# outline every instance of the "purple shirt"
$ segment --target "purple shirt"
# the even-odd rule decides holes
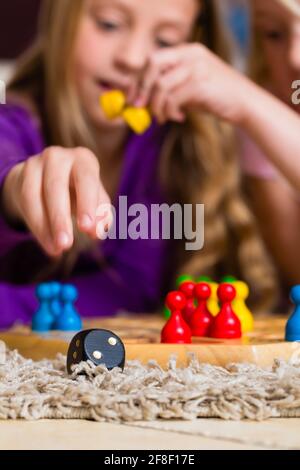
[[[99,243],[95,253],[85,253],[80,256],[70,278],[62,280],[75,284],[80,292],[77,307],[82,317],[111,316],[122,310],[133,312],[150,312],[157,308],[161,299],[167,266],[169,243],[161,240],[118,240],[108,239]],[[30,281],[49,265],[49,261],[31,234],[25,230],[19,231],[9,226],[0,212],[0,328],[6,328],[17,322],[29,323],[38,305],[35,295],[35,285]],[[158,180],[158,165],[160,150],[167,130],[154,124],[143,136],[130,135],[125,149],[123,170],[118,195],[127,195],[129,205],[135,203],[142,203],[149,207],[153,203],[165,202]],[[40,153],[45,147],[44,139],[37,122],[26,109],[19,105],[0,105],[0,188],[2,188],[5,178],[12,167],[18,163]],[[96,260],[100,255],[105,261],[105,267],[100,267]],[[57,272],[51,279],[61,280],[61,273]]]

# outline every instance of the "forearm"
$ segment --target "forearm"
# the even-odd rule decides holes
[[[16,192],[17,190],[17,181],[19,176],[20,170],[20,164],[17,164],[8,172],[3,182],[1,190],[1,211],[3,216],[9,224],[14,226],[19,225],[22,223],[20,212],[17,202]]]
[[[293,191],[282,179],[274,180],[269,180],[257,178],[247,178],[244,184],[250,197],[252,208],[257,218],[267,246],[278,269],[278,273],[282,281],[289,286],[299,283],[300,248],[299,241],[300,219],[300,199],[296,197]]]
[[[297,114],[284,104],[270,94],[254,84],[248,86],[248,93],[244,96],[243,115],[239,124],[260,147],[265,154],[296,190],[300,192],[300,120]]]
[[[17,211],[14,186],[14,181],[17,174],[17,166],[14,166],[9,172],[4,180],[0,189],[0,257],[2,257],[18,245],[26,241],[34,239],[31,232],[23,225]]]

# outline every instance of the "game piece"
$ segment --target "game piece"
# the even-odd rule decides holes
[[[224,283],[219,286],[217,293],[219,299],[221,303],[221,309],[219,314],[215,317],[210,330],[210,337],[224,339],[229,339],[240,338],[242,335],[241,324],[239,319],[232,309],[231,304],[236,295],[236,291],[232,284]]]
[[[126,98],[123,92],[118,90],[112,90],[101,95],[100,100],[100,104],[103,111],[107,118],[111,120],[121,116],[124,108],[126,104]]]
[[[78,293],[76,287],[72,285],[63,285],[61,289],[60,299],[62,303],[62,313],[58,317],[55,322],[54,329],[64,331],[76,331],[82,329],[82,324],[81,319],[73,303],[78,299]]]
[[[163,316],[167,321],[171,316],[171,312],[165,305],[163,312]]]
[[[211,294],[211,289],[208,283],[201,282],[195,285],[194,294],[198,302],[198,305],[191,317],[189,321],[189,325],[191,329],[192,336],[198,337],[202,337],[207,336],[213,320],[213,317],[209,311],[207,307],[207,302]]]
[[[211,289],[211,295],[207,302],[207,307],[210,313],[214,316],[215,316],[219,313],[220,309],[219,301],[218,299],[217,292],[219,285],[218,283],[214,282],[209,282],[209,285]]]
[[[232,303],[232,307],[236,315],[237,315],[241,322],[242,329],[242,333],[252,332],[254,328],[254,319],[252,314],[248,308],[245,302],[249,295],[249,288],[247,284],[243,281],[239,281],[236,277],[232,276],[226,276],[222,278],[222,282],[230,283],[235,287],[236,291],[236,297]]]
[[[286,325],[285,334],[285,340],[289,342],[300,342],[300,285],[296,285],[291,289],[290,296],[291,301],[295,304],[295,307],[292,314],[288,320]]]
[[[171,312],[171,317],[167,322],[162,330],[161,335],[161,343],[183,344],[191,343],[191,331],[189,327],[182,317],[182,311],[186,304],[186,299],[183,293],[176,291],[172,291],[167,295],[166,304]]]
[[[134,132],[138,134],[142,134],[150,127],[152,123],[152,119],[149,112],[146,108],[142,108],[130,106],[126,106],[126,98],[123,92],[119,90],[113,90],[100,95],[100,105],[103,111],[107,118],[112,120],[122,116],[125,121]]]
[[[230,283],[234,282],[238,280],[235,276],[229,275],[225,275],[227,276],[223,276],[220,282],[221,283]]]
[[[51,312],[55,319],[62,313],[62,305],[60,301],[61,285],[59,282],[54,282],[54,281],[50,283],[49,284],[52,291],[52,297],[50,302],[50,306]]]
[[[219,303],[217,295],[217,291],[219,284],[213,281],[211,277],[207,276],[201,276],[197,278],[196,282],[199,283],[204,282],[208,283],[211,289],[211,295],[207,302],[207,307],[210,313],[214,316],[215,316],[219,313],[220,309]]]
[[[151,126],[152,120],[149,111],[145,108],[126,107],[122,114],[125,121],[133,131],[137,134],[142,134]]]
[[[186,322],[188,324],[196,309],[194,293],[195,286],[195,282],[191,281],[185,281],[180,284],[179,291],[183,293],[185,295],[186,299],[186,304],[182,311],[182,314],[183,318]]]
[[[184,274],[177,277],[175,285],[178,290],[183,282],[189,281],[194,282],[194,280],[193,276],[187,275],[188,274]]]
[[[182,284],[187,281],[189,281],[193,282],[194,280],[195,279],[191,276],[186,274],[184,274],[177,277],[175,284],[176,288],[179,289],[181,285]],[[163,311],[163,315],[165,319],[169,319],[171,316],[171,311],[165,306]]]
[[[245,302],[249,295],[249,287],[245,282],[236,280],[232,284],[236,290],[236,298],[233,300],[232,305],[233,310],[240,320],[242,329],[242,333],[252,332],[254,328],[254,319],[252,314],[248,308]]]
[[[36,295],[38,299],[40,304],[38,309],[33,316],[32,321],[32,331],[43,333],[47,332],[53,327],[54,317],[51,311],[50,303],[52,298],[52,289],[50,284],[46,283],[42,283],[37,286],[36,291]]]
[[[196,279],[196,283],[199,283],[204,282],[209,283],[213,282],[211,277],[207,276],[202,275],[204,276],[200,276]]]
[[[101,364],[104,364],[108,370],[118,367],[122,369],[124,368],[125,360],[125,348],[121,339],[114,333],[108,330],[100,329],[93,329],[82,331],[76,334],[70,343],[67,355],[67,369],[70,375],[72,372],[72,366],[78,364],[82,361],[90,361],[97,366]]]

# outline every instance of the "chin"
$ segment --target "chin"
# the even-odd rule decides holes
[[[100,107],[93,107],[88,114],[89,115],[94,126],[100,129],[104,129],[111,130],[115,129],[117,130],[124,129],[128,126],[127,125],[123,119],[122,117],[112,120],[107,119],[103,112],[102,112]]]
[[[125,129],[127,126],[123,119],[121,118],[116,119],[112,120],[108,120],[105,116],[101,115],[100,117],[99,115],[96,121],[96,126],[102,128],[100,129],[115,130]]]

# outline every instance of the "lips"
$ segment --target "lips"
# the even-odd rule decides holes
[[[114,87],[110,82],[104,81],[98,81],[98,83],[101,87],[102,88],[106,91],[110,91],[110,90],[114,89]]]
[[[122,91],[125,95],[127,95],[129,90],[129,86],[128,85],[126,86],[123,84],[121,84],[116,82],[104,80],[97,80],[98,85],[103,91],[104,92],[108,92],[114,90],[118,90]]]

